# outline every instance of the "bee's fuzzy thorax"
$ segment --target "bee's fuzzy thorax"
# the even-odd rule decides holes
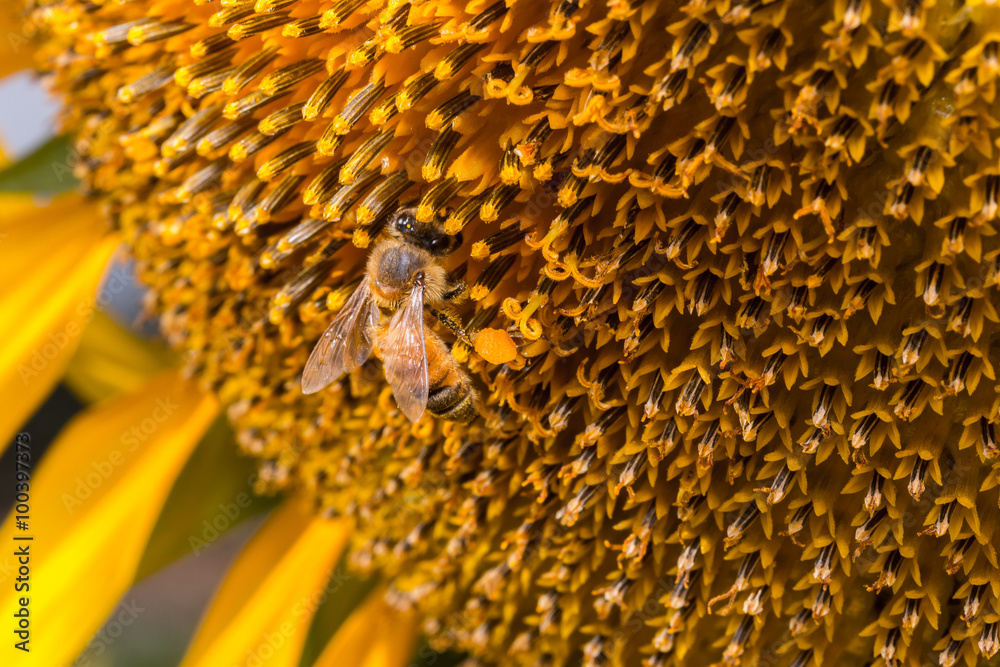
[[[391,238],[379,242],[373,249],[366,263],[366,272],[372,280],[372,292],[377,304],[382,308],[395,309],[414,286],[414,278],[418,272],[423,274],[422,282],[426,302],[432,304],[440,304],[448,288],[447,272],[437,262],[436,258],[426,251],[398,239]]]

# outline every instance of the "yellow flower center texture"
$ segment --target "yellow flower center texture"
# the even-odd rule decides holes
[[[293,490],[313,498],[318,512],[357,517],[352,563],[390,576],[392,604],[420,608],[434,647],[465,650],[489,664],[554,666],[776,665],[982,665],[1000,650],[1000,458],[997,386],[1000,171],[1000,8],[993,0],[606,0],[411,0],[45,0],[28,11],[48,35],[39,64],[66,102],[64,126],[76,136],[80,176],[132,247],[167,338],[186,353],[188,368],[226,403],[244,451],[262,459],[262,491]],[[437,222],[462,245],[436,262],[466,290],[452,310],[469,337],[457,336],[428,312],[426,321],[479,392],[479,415],[467,425],[425,416],[414,424],[400,411],[377,357],[321,391],[305,396],[300,380],[310,352],[364,278],[367,258],[403,206],[421,223]]]

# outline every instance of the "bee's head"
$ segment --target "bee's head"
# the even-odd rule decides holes
[[[399,239],[425,250],[435,256],[446,256],[462,245],[462,233],[453,236],[446,234],[442,226],[438,221],[424,222],[417,219],[415,206],[408,206],[398,210],[389,224],[389,233]]]

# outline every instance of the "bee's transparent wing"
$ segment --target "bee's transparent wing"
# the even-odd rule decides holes
[[[306,364],[302,377],[302,389],[304,394],[316,393],[344,375],[362,365],[370,357],[374,344],[374,335],[379,319],[379,311],[371,296],[369,279],[365,277],[325,332],[313,350]]]
[[[424,288],[419,282],[413,289],[405,304],[393,317],[381,345],[385,374],[401,411],[413,422],[417,422],[421,417],[427,405],[429,390],[428,366],[424,330]]]

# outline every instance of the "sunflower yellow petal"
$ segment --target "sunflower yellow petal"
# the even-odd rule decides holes
[[[5,287],[0,293],[0,338],[4,343],[0,358],[0,401],[5,408],[0,415],[0,442],[7,444],[12,435],[49,393],[64,370],[78,343],[85,324],[94,316],[94,299],[103,270],[118,240],[109,233],[95,205],[78,196],[65,197],[44,208],[36,207],[27,196],[0,197],[0,283]]]
[[[137,388],[152,375],[165,369],[170,361],[169,351],[155,343],[143,340],[120,325],[103,313],[98,312],[83,332],[79,346],[67,367],[63,381],[77,396],[88,402],[95,402]]]
[[[65,665],[80,653],[119,598],[132,583],[136,568],[163,504],[185,461],[218,412],[217,402],[173,372],[156,377],[140,390],[86,410],[65,428],[30,481],[28,530],[16,530],[14,517],[9,517],[0,530],[0,545],[27,544],[30,550],[29,600],[32,622],[31,657],[36,665]],[[9,580],[0,585],[0,616],[9,620],[21,605]],[[24,656],[8,641],[0,642],[0,665],[15,665]],[[11,572],[13,549],[4,549],[0,571]],[[14,541],[15,537],[32,537],[31,541]]]
[[[341,667],[347,665],[354,667],[404,667],[410,663],[419,633],[415,613],[397,610],[385,602],[384,591],[376,590],[369,597],[342,625],[312,667]]]
[[[4,35],[0,42],[0,78],[15,72],[32,67],[34,50],[33,45],[27,36],[32,30],[17,10],[18,3],[4,2],[0,10],[0,35]]]
[[[333,567],[347,543],[348,531],[343,523],[317,518],[297,501],[289,500],[275,511],[237,560],[216,595],[181,667],[215,667],[219,665],[261,664],[270,667],[294,667],[298,665],[311,621],[319,605],[327,593],[324,588]]]

